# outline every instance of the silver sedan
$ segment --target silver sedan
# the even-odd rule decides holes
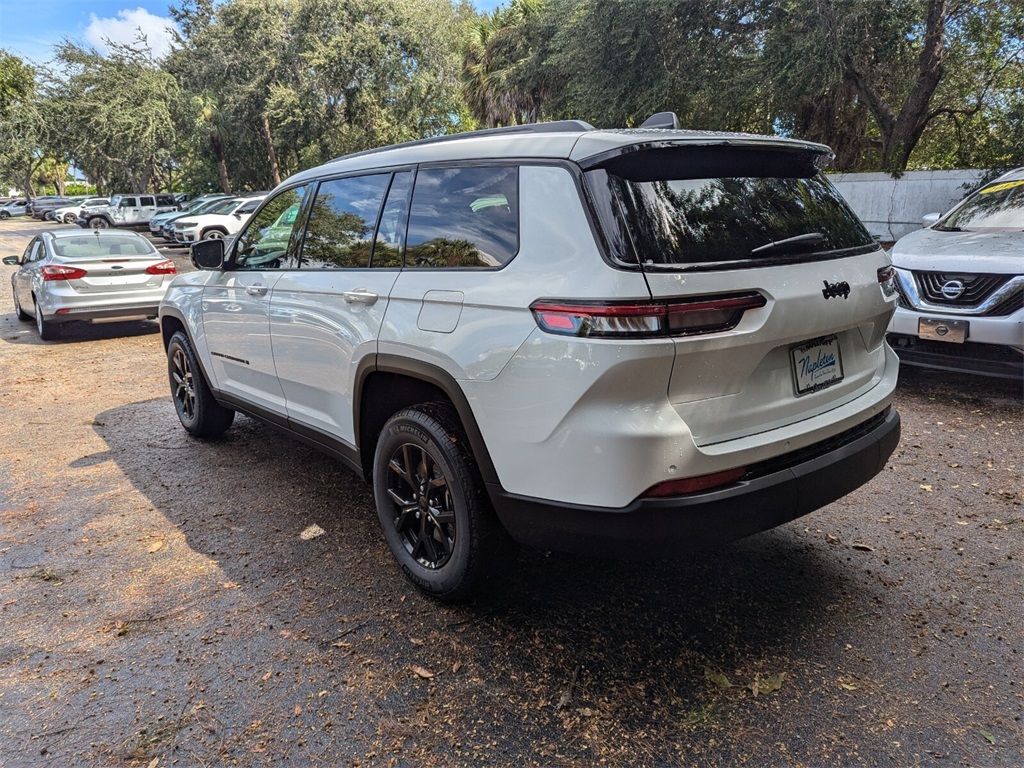
[[[159,303],[176,273],[175,265],[160,254],[146,238],[135,232],[110,230],[46,231],[32,239],[22,256],[3,257],[3,264],[20,267],[11,277],[16,310],[21,320],[34,320],[42,340],[59,339],[62,324],[75,321],[97,322],[157,317]]]

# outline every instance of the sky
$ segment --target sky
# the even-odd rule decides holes
[[[171,38],[168,27],[173,24],[168,9],[174,0],[0,0],[0,48],[31,63],[41,64],[53,58],[54,47],[66,38],[75,43],[92,46],[104,53],[107,49],[105,41],[133,42],[140,29],[145,35],[155,57],[159,58],[169,50]],[[481,11],[488,11],[503,4],[502,0],[474,0],[473,4]]]

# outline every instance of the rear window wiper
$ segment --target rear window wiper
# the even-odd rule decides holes
[[[749,252],[751,256],[777,250],[788,250],[808,246],[820,245],[826,241],[826,236],[820,233],[815,232],[811,232],[776,241],[771,242],[753,249]]]

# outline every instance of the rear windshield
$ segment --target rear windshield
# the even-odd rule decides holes
[[[642,151],[623,156],[587,173],[589,187],[608,235],[612,256],[625,262],[655,268],[717,269],[834,258],[873,250],[878,246],[833,186],[815,169],[814,156],[806,152],[753,150],[722,147]],[[720,169],[722,176],[710,175]]]
[[[128,237],[122,235],[115,234],[111,235],[94,235],[85,237],[63,238],[54,241],[53,250],[57,256],[67,260],[103,258],[113,256],[155,256],[154,250],[147,240],[142,238]]]

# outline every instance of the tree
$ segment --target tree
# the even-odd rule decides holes
[[[106,58],[93,49],[83,48],[66,41],[58,49],[56,59],[58,70],[49,73],[46,86],[61,128],[60,147],[69,159],[90,177],[104,182],[107,189],[126,184],[135,193],[166,183],[172,166],[176,135],[172,112],[180,95],[174,78],[160,70],[141,41],[134,45],[114,44]]]
[[[1008,70],[1018,69],[1021,55],[1021,8],[1019,3],[985,0],[847,0],[807,2],[789,0],[769,3],[761,73],[771,82],[775,108],[791,129],[839,147],[843,166],[853,168],[866,166],[896,172],[906,169],[915,150],[931,124],[939,118],[957,121],[993,109],[992,91],[1008,87]]]

